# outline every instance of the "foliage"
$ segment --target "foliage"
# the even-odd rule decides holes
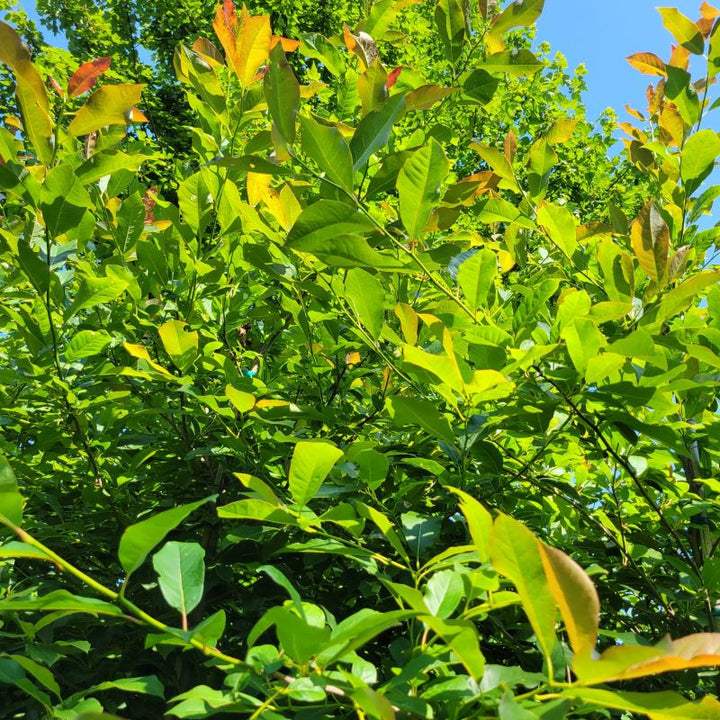
[[[639,128],[626,124],[627,162],[605,157],[611,127],[596,133],[580,118],[581,80],[564,77],[562,63],[534,55],[525,32],[542,11],[542,0],[469,8],[457,0],[440,0],[433,8],[404,0],[380,0],[339,37],[304,33],[298,42],[273,32],[269,15],[253,15],[225,0],[211,22],[220,46],[203,39],[179,46],[172,60],[194,118],[191,161],[174,164],[176,194],[150,185],[144,169],[164,156],[130,127],[148,121],[139,108],[143,82],[108,83],[112,65],[100,57],[48,86],[12,27],[0,23],[0,61],[14,74],[20,118],[8,114],[0,131],[0,186],[4,195],[0,241],[1,320],[0,551],[3,709],[7,717],[155,717],[344,718],[720,717],[720,702],[712,696],[720,648],[715,626],[720,577],[717,557],[717,375],[720,364],[720,271],[713,260],[717,231],[703,222],[720,190],[707,182],[720,151],[717,133],[704,128],[720,63],[720,12],[704,3],[698,23],[665,8],[662,17],[677,43],[668,62],[643,52],[629,62],[657,78]],[[695,82],[688,70],[692,53],[707,56],[707,74]],[[399,26],[422,40],[395,44]]]

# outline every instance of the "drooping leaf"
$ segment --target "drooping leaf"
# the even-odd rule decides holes
[[[666,276],[670,238],[670,231],[668,226],[654,202],[649,202],[643,208],[631,228],[631,238],[633,250],[641,266],[648,276],[658,284],[662,284]]]
[[[353,268],[347,274],[345,282],[345,298],[360,321],[374,340],[380,337],[384,323],[384,308],[385,292],[382,285],[376,276],[360,268]]]
[[[288,62],[280,45],[276,45],[270,53],[270,64],[264,77],[263,88],[272,120],[280,135],[286,143],[290,144],[294,143],[296,132],[296,119],[300,101],[300,87],[293,71]]]
[[[463,50],[466,33],[466,23],[464,7],[462,0],[438,0],[435,12],[435,23],[445,50],[446,57],[453,64],[459,60]]]
[[[0,612],[18,612],[22,611],[83,613],[94,615],[122,616],[123,612],[120,608],[108,602],[91,597],[86,597],[75,595],[65,590],[56,590],[42,596],[16,597],[0,600]]]
[[[54,156],[53,133],[53,125],[47,93],[40,74],[32,63],[29,49],[14,29],[0,20],[0,61],[10,67],[16,78],[16,93],[22,112],[24,129],[41,162],[49,164]]]
[[[163,596],[169,605],[181,613],[184,619],[199,603],[202,598],[204,586],[205,566],[204,561],[205,551],[199,544],[171,541],[165,544],[153,557],[153,566],[158,576],[158,582]]]
[[[0,453],[0,514],[4,516],[8,521],[14,525],[19,526],[22,521],[23,499],[19,491],[16,477],[7,459],[4,454]]]
[[[597,592],[591,580],[578,564],[562,552],[539,541],[538,546],[550,590],[560,610],[571,646],[576,654],[581,654],[589,648],[594,649],[596,643],[600,616],[600,604]]]

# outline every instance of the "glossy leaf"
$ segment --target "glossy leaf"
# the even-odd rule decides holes
[[[85,135],[108,125],[127,125],[131,120],[131,110],[140,101],[142,92],[144,86],[140,84],[120,84],[116,85],[106,85],[95,91],[80,109],[69,125],[68,132],[74,136]]]
[[[703,54],[704,48],[704,42],[697,25],[675,8],[666,7],[658,9],[664,25],[673,35],[680,45],[695,54]]]
[[[684,145],[682,151],[681,176],[688,194],[695,192],[710,173],[720,152],[720,139],[717,133],[711,130],[701,130],[691,136]]]
[[[438,0],[435,12],[435,22],[444,47],[447,59],[453,64],[458,61],[462,53],[466,32],[466,25],[464,8],[461,0]]]
[[[402,115],[405,109],[405,98],[401,95],[396,95],[391,98],[379,109],[366,114],[360,122],[351,140],[350,147],[354,159],[353,166],[354,170],[361,168],[367,163],[373,153],[387,145],[393,126]]]

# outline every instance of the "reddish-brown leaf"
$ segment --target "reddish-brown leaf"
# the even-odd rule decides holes
[[[99,76],[108,70],[111,64],[111,57],[103,57],[82,64],[69,80],[68,87],[68,96],[75,97],[92,88],[96,83]]]
[[[227,65],[231,68],[238,74],[240,73],[240,63],[237,46],[236,37],[233,30],[236,21],[234,8],[234,4],[230,1],[226,0],[224,6],[218,5],[216,11],[216,15],[213,23],[213,27],[224,51]]]
[[[65,92],[60,86],[56,79],[51,75],[49,75],[48,78],[50,82],[51,86],[60,97],[65,97]]]
[[[398,76],[402,72],[403,68],[402,66],[399,66],[394,69],[388,74],[388,78],[384,86],[388,89],[392,88],[397,81]]]

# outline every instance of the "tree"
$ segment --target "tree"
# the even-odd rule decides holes
[[[715,487],[719,293],[713,250],[717,231],[700,226],[719,192],[707,183],[720,149],[717,133],[703,128],[718,63],[719,12],[704,4],[697,24],[667,8],[661,13],[677,45],[668,62],[644,52],[630,62],[657,78],[639,128],[626,125],[629,169],[604,155],[610,127],[597,134],[579,118],[581,79],[566,79],[561,62],[535,57],[524,32],[542,11],[542,0],[472,10],[452,0],[431,7],[378,1],[340,39],[304,34],[301,43],[272,33],[269,15],[253,15],[227,1],[213,17],[218,46],[202,39],[178,47],[173,62],[193,115],[192,160],[174,165],[176,194],[149,184],[144,168],[158,158],[130,123],[144,124],[139,84],[102,82],[108,61],[86,62],[51,96],[15,30],[0,24],[0,60],[14,73],[20,119],[8,116],[0,133],[2,347],[0,503],[3,641],[0,671],[9,717],[81,717],[104,712],[128,718],[236,716],[254,718],[611,716],[718,717],[713,676],[697,669],[720,666],[720,636],[714,631],[718,581]],[[707,78],[695,83],[688,71],[690,53],[708,57]],[[416,28],[422,43],[393,44],[397,28]],[[557,95],[570,82],[575,95]]]

